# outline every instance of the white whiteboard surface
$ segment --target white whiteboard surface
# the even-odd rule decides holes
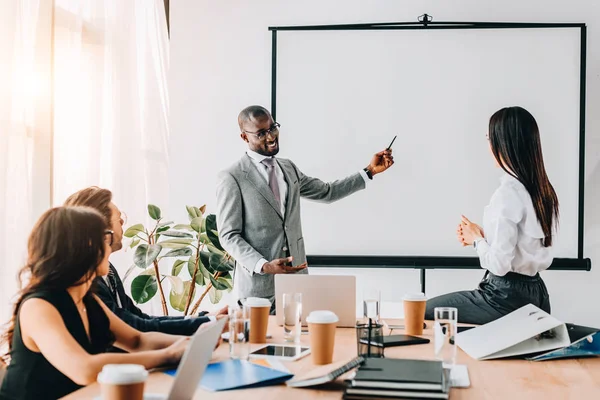
[[[556,257],[577,257],[578,222],[580,30],[576,28],[557,29],[448,30],[424,31],[362,31],[278,32],[277,73],[277,121],[281,123],[280,156],[292,159],[305,174],[328,180],[344,177],[366,166],[374,153],[385,148],[396,133],[398,137],[394,145],[395,166],[369,183],[366,190],[332,205],[302,202],[303,231],[308,254],[343,255],[468,256],[473,254],[460,247],[454,232],[462,214],[481,224],[483,211],[498,184],[502,171],[496,168],[486,138],[489,117],[501,107],[519,105],[533,113],[540,128],[547,173],[557,192],[561,207],[560,229],[554,248]]]

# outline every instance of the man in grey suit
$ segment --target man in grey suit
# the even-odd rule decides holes
[[[274,157],[279,151],[278,139],[280,125],[274,121],[268,110],[260,106],[250,106],[241,111],[238,118],[242,138],[248,145],[248,151],[239,161],[219,174],[217,189],[217,222],[221,246],[236,259],[236,283],[240,298],[257,297],[269,299],[272,304],[271,313],[274,313],[274,274],[285,273],[307,273],[307,264],[300,218],[300,197],[330,203],[341,199],[366,187],[366,182],[387,169],[394,163],[390,149],[376,153],[366,168],[344,179],[329,183],[304,175],[292,161]]]

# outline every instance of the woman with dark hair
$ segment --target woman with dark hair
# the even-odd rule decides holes
[[[3,339],[9,350],[10,362],[0,389],[0,399],[55,399],[66,395],[85,385],[95,382],[98,374],[106,364],[140,364],[148,368],[179,362],[188,342],[188,338],[160,333],[142,333],[130,327],[114,315],[90,290],[95,277],[107,275],[113,231],[108,230],[104,217],[93,209],[81,207],[59,207],[50,210],[40,217],[29,238],[27,263],[20,273],[21,282],[27,282],[15,305],[13,316]],[[104,353],[111,344],[132,354]]]
[[[551,249],[559,215],[559,201],[545,171],[538,126],[533,116],[522,107],[508,107],[498,111],[490,118],[488,139],[496,164],[504,171],[500,186],[493,195],[484,212],[483,229],[464,216],[456,231],[459,242],[464,246],[473,246],[479,256],[481,267],[487,270],[483,280],[475,290],[452,293],[431,299],[427,302],[426,319],[434,319],[434,307],[457,307],[459,322],[478,324],[488,323],[530,303],[550,313],[549,295],[539,272],[548,268],[553,260]]]

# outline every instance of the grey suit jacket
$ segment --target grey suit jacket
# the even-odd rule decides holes
[[[360,173],[329,183],[304,175],[291,160],[276,158],[283,172],[284,178],[288,186],[286,208],[284,217],[270,188],[246,153],[241,159],[229,168],[219,173],[217,188],[217,225],[222,247],[236,259],[236,283],[240,298],[255,297],[269,298],[275,295],[274,275],[254,273],[254,268],[261,257],[269,261],[290,255],[294,258],[293,265],[300,265],[306,261],[306,257],[300,217],[300,197],[329,203],[343,198],[357,191],[365,188],[366,184]],[[307,273],[306,269],[299,273]]]

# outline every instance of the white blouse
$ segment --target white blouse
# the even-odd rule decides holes
[[[512,176],[506,174],[500,179],[501,183],[500,187],[496,190],[484,212],[483,225],[485,240],[478,241],[476,247],[482,268],[486,269],[496,276],[503,276],[510,272],[514,272],[529,276],[533,276],[549,267],[553,259],[551,248],[543,246],[544,233],[537,219],[532,200],[524,185]]]

